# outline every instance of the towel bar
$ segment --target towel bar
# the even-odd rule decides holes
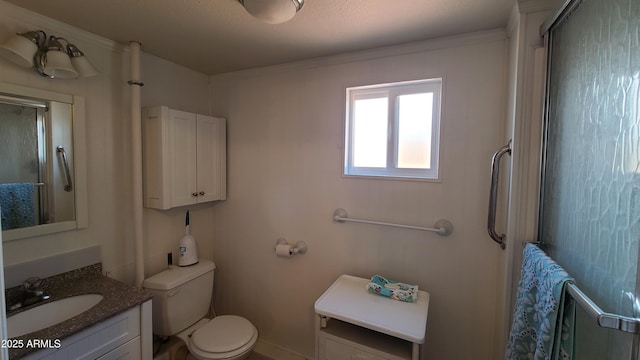
[[[597,320],[599,326],[605,328],[614,329],[629,333],[640,334],[640,318],[634,318],[605,312],[596,304],[573,283],[567,283],[567,292],[589,315],[593,319]]]
[[[349,218],[346,210],[342,209],[335,209],[333,216],[334,221],[339,222],[350,222],[370,224],[394,227],[410,229],[424,231],[428,231],[435,232],[441,236],[447,236],[452,233],[453,229],[453,225],[450,221],[443,219],[438,220],[434,225],[434,228],[425,227],[399,224],[366,220],[359,219]]]

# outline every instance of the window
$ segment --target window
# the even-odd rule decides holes
[[[440,106],[442,79],[432,79],[367,86],[347,88],[346,93],[347,98],[344,175],[431,179],[438,179]]]

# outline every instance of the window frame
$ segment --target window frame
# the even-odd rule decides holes
[[[343,172],[343,176],[350,177],[369,177],[383,179],[439,180],[440,125],[441,119],[443,77],[352,87],[346,88],[345,125],[345,138]],[[426,169],[402,168],[397,168],[399,142],[398,138],[399,130],[399,112],[398,97],[402,95],[409,95],[418,93],[433,93],[431,139],[430,167]],[[353,165],[354,161],[354,104],[356,100],[368,99],[380,97],[385,94],[388,102],[387,115],[387,156],[386,167],[358,167]]]

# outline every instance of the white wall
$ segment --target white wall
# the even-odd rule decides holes
[[[179,239],[184,235],[185,227],[185,210],[190,209],[190,231],[196,240],[200,257],[210,259],[213,229],[212,222],[213,213],[212,204],[202,204],[193,206],[162,211],[151,209],[144,209],[143,215],[144,219],[146,277],[166,268],[168,251],[173,253],[173,259],[177,262],[178,258],[177,247]],[[145,54],[141,62],[143,80],[145,85],[142,89],[142,106],[166,105],[175,109],[209,115],[208,76],[177,65],[156,57]]]
[[[313,302],[342,272],[367,277],[377,273],[399,280],[416,283],[431,294],[426,351],[428,359],[492,359],[493,333],[500,330],[496,307],[499,249],[485,234],[489,158],[501,143],[506,94],[507,44],[503,31],[496,31],[208,78],[204,75],[146,54],[142,57],[143,106],[163,104],[182,110],[225,116],[228,120],[228,201],[192,208],[192,231],[198,242],[201,257],[211,258],[217,263],[215,304],[217,312],[243,314],[258,326],[262,339],[313,357]],[[86,101],[89,208],[89,227],[83,230],[3,243],[5,266],[100,244],[104,269],[117,279],[133,282],[133,254],[131,212],[131,194],[128,55],[122,46],[0,1],[0,42],[17,32],[41,29],[69,39],[81,48],[101,72],[97,77],[70,81],[48,80],[0,59],[0,81],[84,96]],[[441,182],[411,182],[342,178],[341,173],[345,86],[445,76],[442,135]],[[183,231],[184,208],[168,211],[144,210],[146,275],[160,271]],[[354,224],[336,224],[330,219],[336,207],[345,207],[352,216],[428,226],[441,217],[454,223],[454,233],[446,239],[429,233]],[[304,239],[309,246],[309,253],[289,260],[273,256],[274,241],[281,236],[293,242]]]
[[[24,69],[0,58],[0,81],[35,88],[83,96],[86,103],[86,126],[89,226],[85,229],[3,243],[4,266],[17,264],[100,244],[104,270],[117,279],[133,283],[134,255],[131,203],[131,157],[129,87],[126,82],[129,78],[127,44],[121,45],[12,5],[0,0],[0,43],[17,33],[38,29],[69,39],[81,49],[100,72],[97,77],[73,80],[50,80],[41,77],[30,69]],[[188,111],[208,113],[208,77],[204,75],[150,55],[142,54],[142,104],[146,106],[162,104]],[[182,209],[163,212],[145,209],[144,214],[146,275],[160,271],[166,263],[166,252],[177,250],[177,242],[184,232],[184,214]],[[204,255],[210,253],[211,223],[212,211],[210,206],[192,208],[192,232],[199,241],[199,248]]]
[[[499,249],[485,234],[490,157],[502,141],[506,102],[507,44],[504,32],[496,31],[268,68],[211,77],[212,114],[228,118],[228,200],[214,206],[214,235],[212,259],[217,263],[215,305],[219,313],[234,313],[246,316],[258,327],[262,339],[312,357],[314,349],[314,301],[342,273],[366,277],[377,273],[397,280],[416,283],[431,294],[426,350],[428,359],[495,359],[503,354],[492,354],[495,330],[503,331],[496,322],[496,303]],[[444,76],[444,102],[442,119],[441,182],[372,180],[341,177],[345,87]],[[454,234],[445,238],[429,233],[359,224],[337,224],[332,221],[332,212],[339,207],[345,208],[351,216],[393,222],[430,226],[439,218],[449,219],[454,225]],[[274,257],[273,246],[280,236],[292,242],[303,240],[310,246],[307,254],[288,259]]]
[[[100,70],[101,74],[94,78],[69,81],[51,80],[40,77],[32,69],[18,67],[0,58],[0,81],[41,89],[76,95],[84,96],[86,101],[86,112],[89,206],[89,228],[81,230],[3,243],[6,266],[104,242],[113,238],[124,239],[128,237],[125,226],[116,226],[124,220],[115,209],[124,208],[126,199],[122,191],[129,192],[128,186],[123,188],[124,177],[128,156],[124,153],[125,141],[123,131],[126,119],[126,103],[125,92],[127,87],[122,78],[124,70],[124,54],[120,46],[91,36],[85,33],[77,33],[64,25],[0,1],[0,41],[3,42],[17,32],[42,29],[52,34],[67,37],[85,52],[93,64]]]

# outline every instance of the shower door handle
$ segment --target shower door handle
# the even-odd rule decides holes
[[[505,236],[504,234],[499,235],[495,229],[496,211],[497,205],[498,185],[500,173],[500,162],[502,157],[506,154],[511,155],[511,139],[507,144],[502,147],[493,155],[491,167],[491,180],[488,217],[488,227],[487,227],[490,237],[500,245],[503,250],[506,247]]]

